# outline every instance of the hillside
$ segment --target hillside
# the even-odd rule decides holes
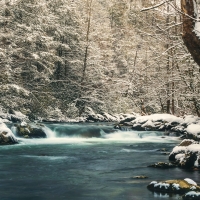
[[[0,71],[0,107],[5,112],[19,111],[33,119],[39,116],[46,117],[51,115],[58,116],[65,115],[71,118],[83,115],[86,107],[91,107],[95,112],[100,113],[105,111],[110,113],[131,112],[149,113],[166,112],[178,115],[189,114],[195,114],[199,107],[199,68],[193,61],[183,44],[181,37],[181,25],[179,13],[169,4],[146,12],[140,12],[141,8],[153,5],[151,1],[89,0],[80,1],[66,0],[14,0],[0,3]]]

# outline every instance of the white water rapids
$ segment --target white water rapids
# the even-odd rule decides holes
[[[173,140],[178,140],[178,138],[176,137],[168,136],[161,132],[145,131],[122,131],[116,130],[115,132],[109,133],[105,133],[104,130],[100,129],[101,138],[93,137],[87,138],[77,134],[71,134],[66,133],[64,137],[63,134],[59,137],[59,132],[55,130],[51,130],[49,127],[45,126],[41,129],[46,133],[47,137],[48,138],[40,139],[28,139],[18,138],[21,144],[45,144],[43,143],[50,144],[71,144],[69,143],[76,144],[85,144],[89,145],[97,143],[145,143],[152,143],[150,142],[159,143],[170,143],[175,141]],[[11,129],[15,135],[16,131],[15,128],[12,127]],[[73,129],[72,130],[68,130],[70,133],[74,131]],[[73,125],[69,125],[71,126],[73,127]]]

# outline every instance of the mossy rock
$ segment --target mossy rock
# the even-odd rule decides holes
[[[155,192],[159,192],[179,194],[183,194],[192,190],[193,191],[200,191],[200,187],[196,185],[191,184],[184,180],[166,180],[168,181],[163,181],[159,182],[155,181],[152,182],[146,187],[150,190]]]
[[[46,138],[47,136],[45,132],[43,130],[41,126],[37,125],[31,125],[27,124],[26,126],[18,125],[17,126],[17,135],[18,137],[29,138]]]

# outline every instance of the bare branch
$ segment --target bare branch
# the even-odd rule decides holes
[[[162,2],[153,6],[146,8],[144,8],[140,11],[142,12],[147,11],[153,9],[154,9],[161,6],[166,3],[170,2],[172,0],[166,0]]]

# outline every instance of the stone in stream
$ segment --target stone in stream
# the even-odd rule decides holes
[[[18,142],[16,138],[12,135],[9,134],[9,132],[4,131],[0,133],[0,145],[8,145],[17,144]]]
[[[15,137],[12,132],[6,125],[7,124],[5,124],[0,121],[0,145],[6,145],[17,144],[18,142],[18,141]]]
[[[186,193],[190,191],[200,191],[200,188],[193,180],[189,179],[185,179],[183,180],[171,180],[156,182],[158,181],[152,181],[147,187],[150,191],[167,193],[182,194]]]
[[[150,167],[156,168],[160,168],[164,169],[177,167],[175,164],[162,162],[160,162],[147,166]]]
[[[177,146],[173,148],[173,149],[169,156],[169,160],[177,164],[179,167],[188,169],[195,170],[200,168],[200,160],[199,156],[200,152],[200,147],[199,142],[193,140],[185,139]]]
[[[131,179],[147,179],[149,177],[142,175],[137,176],[131,177]]]
[[[46,138],[47,136],[43,129],[42,130],[43,126],[44,125],[38,124],[28,124],[25,122],[20,123],[22,124],[16,125],[17,130],[16,128],[16,134],[18,137],[29,138]]]

